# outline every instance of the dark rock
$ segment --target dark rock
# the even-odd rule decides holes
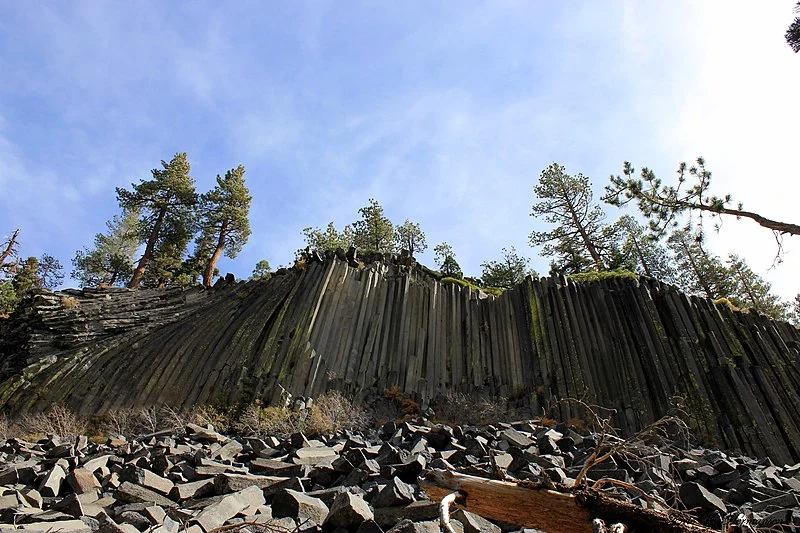
[[[413,502],[414,496],[413,488],[398,478],[394,478],[387,484],[381,488],[377,495],[371,502],[372,506],[376,508],[383,507],[388,507],[404,505]]]
[[[271,503],[272,515],[277,518],[288,517],[300,520],[300,521],[311,520],[317,524],[322,524],[328,515],[329,510],[326,504],[321,500],[296,491],[286,489],[279,492],[275,495]]]
[[[710,492],[697,482],[686,482],[681,485],[679,491],[680,497],[683,504],[686,509],[690,509],[699,508],[707,512],[719,511],[721,513],[726,513],[726,507],[722,500]]]
[[[332,528],[340,527],[350,530],[355,530],[363,521],[374,519],[374,515],[368,504],[361,497],[348,492],[344,492],[337,496],[331,507],[328,515],[324,523],[325,527]]]

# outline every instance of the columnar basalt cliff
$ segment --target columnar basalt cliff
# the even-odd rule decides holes
[[[231,404],[256,398],[276,402],[282,386],[298,395],[314,396],[332,387],[361,397],[395,386],[425,402],[449,391],[510,397],[538,414],[547,411],[564,420],[581,415],[574,403],[557,401],[569,397],[617,410],[613,423],[628,435],[667,413],[680,396],[698,436],[718,447],[795,463],[800,457],[800,332],[790,325],[686,295],[653,280],[612,279],[580,285],[562,278],[532,279],[496,298],[467,287],[439,282],[420,270],[379,261],[358,269],[336,259],[309,263],[303,271],[289,270],[266,281],[222,284],[214,289],[126,290],[76,290],[40,294],[28,307],[3,325],[0,368],[0,407],[11,412],[36,411],[57,401],[88,415],[119,408],[165,403],[180,409],[200,403]]]

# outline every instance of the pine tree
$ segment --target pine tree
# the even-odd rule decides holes
[[[340,233],[335,227],[334,222],[329,222],[324,231],[318,228],[308,227],[303,230],[304,238],[308,247],[321,252],[330,251],[334,251],[338,249],[345,250],[353,243],[353,234],[351,226],[346,226]]]
[[[772,220],[757,213],[744,210],[741,202],[735,208],[730,206],[732,199],[730,193],[720,197],[709,193],[712,174],[706,167],[704,158],[700,157],[696,160],[696,165],[689,166],[684,162],[680,163],[677,172],[677,185],[666,185],[648,168],[641,169],[640,178],[634,178],[635,169],[628,161],[623,164],[623,177],[611,176],[603,199],[612,205],[621,206],[635,201],[642,214],[649,219],[652,231],[660,234],[669,229],[679,225],[678,216],[687,211],[707,213],[713,216],[730,215],[739,218],[748,218],[778,235],[786,233],[800,236],[800,225]]]
[[[503,259],[500,261],[495,261],[485,262],[481,264],[483,270],[481,280],[484,286],[510,289],[523,282],[526,276],[530,275],[539,276],[536,272],[530,270],[529,266],[530,260],[518,254],[513,245],[510,249],[502,248]]]
[[[211,286],[218,261],[224,253],[228,258],[235,258],[246,243],[250,235],[249,212],[252,198],[245,183],[245,168],[241,165],[226,172],[224,178],[217,176],[217,186],[211,191],[200,196],[200,234],[198,238],[199,250],[203,251],[211,249],[203,271],[203,285]]]
[[[353,244],[359,249],[367,252],[394,253],[395,235],[392,223],[384,214],[383,208],[376,200],[371,198],[368,205],[359,209],[362,218],[352,224],[353,238]]]
[[[194,180],[189,176],[190,166],[186,153],[177,153],[169,163],[161,161],[163,169],[152,169],[152,180],[143,180],[138,184],[132,184],[132,190],[117,188],[117,195],[120,206],[125,211],[139,211],[140,239],[146,243],[144,252],[127,287],[136,288],[141,284],[149,264],[159,259],[163,262],[159,267],[163,270],[165,259],[172,263],[176,255],[182,256],[191,237],[181,244],[192,223],[192,219],[198,199]],[[151,273],[151,278],[162,279],[159,275]],[[178,240],[168,242],[164,239],[170,237]]]
[[[161,229],[160,235],[153,245],[152,260],[148,265],[141,281],[141,286],[148,288],[161,288],[171,286],[185,286],[193,282],[191,272],[187,270],[188,263],[184,260],[188,246],[194,235],[194,230],[196,226],[195,213],[193,209],[183,207],[178,215],[167,217]]]
[[[270,278],[272,274],[271,269],[270,263],[266,260],[260,260],[256,265],[250,277],[251,280],[266,280]]]
[[[594,203],[589,179],[581,174],[574,176],[567,175],[563,166],[554,163],[541,173],[538,185],[534,186],[534,192],[540,201],[533,205],[531,216],[543,218],[546,222],[557,225],[554,229],[545,232],[533,231],[530,236],[531,246],[543,246],[542,255],[556,258],[554,266],[562,270],[574,272],[574,268],[589,262],[596,270],[605,270],[607,266],[604,256],[610,252],[615,236],[603,222],[605,216],[600,206]],[[579,259],[578,254],[588,257],[589,261]],[[569,262],[568,268],[564,263]]]
[[[455,258],[455,255],[452,246],[445,242],[439,244],[434,247],[434,259],[439,268],[440,271],[443,276],[459,279],[463,279],[463,274],[461,269]]]
[[[729,254],[727,264],[733,283],[733,291],[728,300],[738,307],[753,309],[758,312],[776,319],[787,320],[790,314],[789,305],[781,300],[779,296],[771,294],[771,285],[752,270],[744,259],[734,254]]]
[[[71,274],[72,278],[77,279],[81,287],[101,287],[124,286],[129,280],[133,271],[133,258],[140,244],[138,228],[138,222],[139,214],[133,210],[119,215],[115,215],[112,220],[106,223],[108,232],[96,234],[93,249],[85,248],[76,252],[76,256],[72,260],[74,268]]]
[[[23,297],[28,293],[36,289],[54,289],[60,284],[64,277],[63,268],[58,260],[48,254],[43,254],[41,258],[31,257],[21,262],[20,268],[13,278],[11,283],[19,298]]]
[[[676,264],[678,274],[677,285],[685,292],[696,295],[701,295],[711,299],[728,298],[733,294],[733,288],[730,282],[730,273],[718,256],[708,253],[703,246],[704,239],[703,234],[684,229],[673,232],[668,239],[668,244],[675,254]]]
[[[414,257],[416,253],[423,253],[427,248],[427,246],[424,232],[421,229],[419,224],[411,222],[407,218],[404,223],[396,228],[395,234],[397,250],[407,250],[410,256]]]
[[[676,271],[674,262],[667,249],[660,240],[649,234],[648,229],[639,223],[631,216],[626,215],[621,217],[615,224],[619,229],[619,235],[622,240],[619,251],[621,258],[618,262],[620,267],[630,270],[638,274],[657,279],[662,282],[674,284],[676,280]]]

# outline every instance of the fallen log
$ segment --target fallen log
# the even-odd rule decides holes
[[[419,483],[431,499],[438,501],[454,491],[461,493],[460,506],[485,518],[555,533],[592,533],[592,519],[599,518],[609,523],[622,522],[632,531],[659,533],[717,533],[699,524],[683,513],[667,513],[645,508],[607,496],[599,491],[584,487],[572,489],[556,490],[539,485],[494,480],[442,470],[428,470],[420,478]]]

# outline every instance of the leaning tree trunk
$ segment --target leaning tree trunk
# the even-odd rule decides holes
[[[153,257],[156,243],[166,214],[166,206],[160,210],[152,231],[149,236],[145,251],[134,272],[132,278],[128,284],[128,288],[137,288],[141,283],[146,267]]]
[[[13,253],[17,238],[20,230],[16,229],[13,234],[5,250],[0,255],[0,267],[4,266],[7,258]]]
[[[224,248],[226,243],[228,222],[224,221],[221,227],[217,245],[206,266],[205,270],[203,273],[203,286],[211,287],[214,273],[217,263],[222,256]]]

